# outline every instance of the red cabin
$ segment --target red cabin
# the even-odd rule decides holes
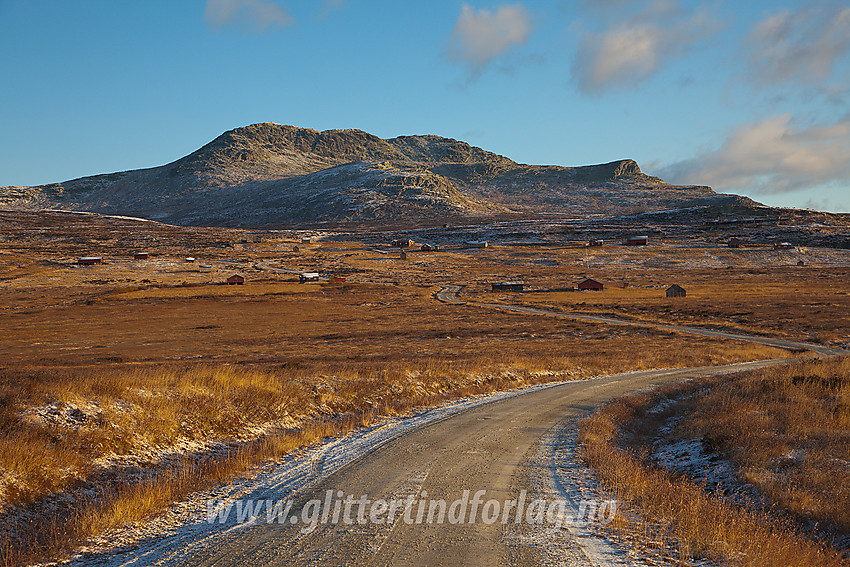
[[[648,245],[648,236],[633,236],[628,238],[624,243],[628,246],[644,246]]]
[[[601,282],[588,278],[580,282],[577,286],[579,290],[587,290],[600,291],[604,290],[604,286]]]

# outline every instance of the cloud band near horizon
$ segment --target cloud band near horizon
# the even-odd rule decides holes
[[[786,193],[814,186],[846,183],[850,176],[850,116],[833,122],[804,126],[796,124],[791,114],[787,113],[739,126],[717,149],[705,152],[691,159],[681,161],[661,168],[660,175],[672,183],[709,185],[720,190],[746,190],[763,195]]]

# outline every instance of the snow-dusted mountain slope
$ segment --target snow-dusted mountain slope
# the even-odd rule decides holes
[[[671,185],[642,173],[634,160],[622,160],[596,166],[572,167],[524,165],[457,140],[430,135],[401,137],[385,140],[359,130],[315,130],[266,122],[228,131],[192,154],[164,166],[81,178],[42,186],[0,188],[0,208],[52,208],[134,216],[187,225],[252,226],[267,224],[305,224],[319,222],[396,221],[483,216],[515,212],[542,212],[626,214],[703,205],[748,206],[753,203],[741,197],[717,194],[707,187]]]

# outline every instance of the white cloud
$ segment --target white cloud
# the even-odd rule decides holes
[[[846,7],[844,2],[810,2],[794,12],[785,11],[766,17],[758,22],[748,35],[747,52],[750,65],[749,78],[760,84],[774,84],[783,82],[804,80],[811,81],[821,81],[831,76],[838,60],[850,53],[850,7]]]
[[[739,127],[718,149],[688,160],[668,166],[660,171],[662,177],[672,183],[710,185],[719,190],[747,191],[763,194],[776,194],[825,185],[835,185],[850,193],[850,116],[832,123],[798,127],[790,114],[783,114]]]
[[[233,25],[248,25],[260,33],[270,28],[283,27],[293,24],[294,20],[285,9],[275,2],[263,0],[207,0],[203,18],[209,25],[216,28]]]
[[[504,53],[512,47],[525,44],[533,28],[530,14],[522,4],[501,5],[495,12],[486,9],[476,10],[468,5],[463,5],[461,12],[450,40],[448,53],[451,59],[467,63],[474,72],[478,72],[490,62]]]
[[[677,0],[656,0],[641,5],[636,13],[624,18],[620,16],[606,22],[601,30],[586,33],[582,39],[571,68],[573,78],[581,91],[587,94],[600,92],[610,88],[631,86],[651,76],[670,59],[684,54],[697,42],[719,30],[719,23],[704,11],[688,13],[682,9]]]

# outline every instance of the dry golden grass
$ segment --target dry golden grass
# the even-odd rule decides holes
[[[680,559],[711,558],[737,565],[845,565],[836,550],[805,535],[795,517],[815,519],[836,526],[846,534],[848,469],[838,471],[834,459],[847,459],[849,427],[842,421],[842,389],[846,387],[850,358],[836,361],[804,361],[784,369],[707,379],[624,398],[612,403],[582,422],[580,438],[586,460],[597,470],[600,481],[638,511],[637,526],[620,516],[619,529],[669,541],[678,551]],[[708,493],[703,485],[651,465],[639,456],[647,451],[636,432],[659,425],[645,412],[662,398],[681,400],[673,411],[684,416],[682,431],[712,441],[721,453],[734,460],[743,476],[755,483],[776,504],[791,516],[740,507],[727,498]],[[807,454],[794,469],[776,475],[777,468],[788,469],[781,459],[793,446]],[[630,443],[623,447],[624,434]]]
[[[845,535],[850,534],[850,356],[838,359],[803,361],[783,369],[748,374],[734,380],[715,380],[685,404],[687,419],[681,424],[683,434],[704,440],[734,463],[741,477],[754,485],[773,502],[804,521],[812,520]]]
[[[315,292],[315,284],[304,284],[281,282],[258,283],[254,282],[250,285],[229,285],[213,284],[173,287],[161,287],[131,288],[125,291],[119,290],[106,297],[123,300],[169,298],[218,297],[245,297],[284,294],[295,294]]]

